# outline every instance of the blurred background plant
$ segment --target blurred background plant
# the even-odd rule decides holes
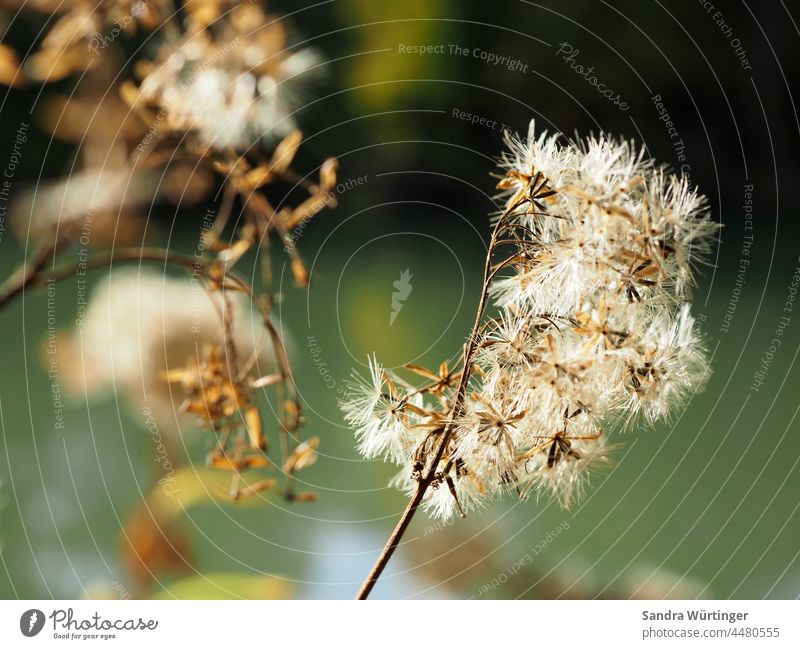
[[[0,287],[0,307],[38,288],[47,287],[48,331],[45,356],[57,417],[55,429],[63,428],[63,401],[69,394],[91,403],[98,390],[109,391],[136,410],[151,434],[155,458],[160,466],[155,486],[125,519],[119,555],[132,581],[126,591],[140,597],[151,593],[161,573],[192,573],[191,538],[179,528],[179,511],[165,505],[163,496],[183,491],[176,477],[184,431],[196,421],[209,432],[206,466],[231,474],[229,488],[205,496],[238,501],[276,491],[288,502],[316,500],[315,492],[296,490],[296,473],[315,462],[318,437],[299,439],[304,417],[279,324],[272,314],[276,291],[273,285],[270,237],[275,234],[289,258],[295,284],[306,288],[309,276],[295,244],[294,230],[335,202],[336,160],[327,158],[318,169],[317,182],[291,168],[302,139],[290,114],[297,81],[314,66],[315,56],[309,49],[290,49],[286,24],[253,3],[144,1],[89,4],[81,0],[65,5],[21,5],[20,10],[40,10],[53,24],[45,24],[38,48],[25,54],[22,64],[13,48],[4,44],[5,82],[11,87],[73,79],[67,92],[46,101],[41,122],[48,131],[77,145],[74,162],[63,177],[36,184],[11,203],[11,226],[25,246],[25,261]],[[201,228],[193,253],[149,245],[148,216],[154,209],[181,207]],[[75,279],[78,287],[77,314],[71,334],[55,330],[57,280]],[[258,256],[261,275],[258,290],[233,269],[251,249]],[[87,296],[88,272],[123,262],[138,262],[139,268],[114,271]],[[153,59],[123,51],[124,37],[144,33],[154,46]],[[269,459],[267,431],[261,409],[266,407],[276,423],[280,462]],[[283,474],[283,486],[262,474],[272,468]],[[165,274],[172,266],[184,272],[180,279]],[[270,387],[277,393],[271,403],[265,393]],[[160,263],[160,273],[142,265]]]
[[[274,1],[264,11],[296,26],[287,36],[289,74],[305,69],[286,98],[288,114],[305,136],[291,167],[320,188],[320,164],[330,154],[340,161],[333,213],[290,229],[291,241],[302,246],[313,282],[299,290],[281,235],[271,238],[273,317],[286,345],[310,427],[302,440],[320,436],[319,460],[300,474],[296,492],[317,491],[319,501],[290,507],[271,490],[237,503],[229,502],[230,476],[202,465],[213,445],[172,412],[170,389],[179,403],[188,396],[179,382],[123,380],[121,350],[96,371],[106,382],[84,402],[94,372],[77,371],[79,396],[56,407],[49,368],[48,287],[25,293],[2,310],[4,373],[0,374],[2,450],[0,495],[1,591],[5,596],[352,597],[406,502],[388,483],[394,469],[360,459],[336,405],[351,370],[375,352],[390,369],[410,363],[432,367],[460,353],[479,292],[495,179],[489,177],[505,126],[523,132],[532,116],[542,128],[570,134],[604,131],[643,142],[651,156],[686,172],[709,195],[711,212],[726,225],[713,267],[701,274],[695,296],[696,317],[707,337],[715,371],[705,392],[660,431],[627,440],[613,470],[593,481],[590,498],[567,515],[546,502],[500,503],[452,525],[416,520],[374,596],[419,597],[795,597],[800,590],[797,541],[800,436],[796,435],[797,322],[782,329],[780,349],[761,372],[789,295],[798,259],[796,224],[785,216],[797,200],[783,185],[797,172],[798,121],[789,88],[798,85],[796,16],[781,3],[721,7],[730,37],[702,5],[600,2],[403,3]],[[194,257],[207,208],[221,214],[230,171],[222,150],[198,163],[196,147],[210,147],[201,127],[181,141],[187,122],[226,115],[218,74],[203,73],[246,53],[226,46],[231,2],[194,12],[183,2],[171,33],[139,23],[92,52],[91,33],[83,37],[82,67],[44,84],[28,57],[44,50],[55,2],[2,9],[2,78],[13,85],[4,96],[0,169],[14,165],[8,195],[17,208],[3,211],[0,264],[4,278],[35,251],[35,215],[75,213],[79,234],[88,205],[94,212],[91,246],[104,245],[162,247]],[[127,302],[108,286],[128,282],[128,313],[147,312],[149,321],[117,315],[163,358],[162,319],[181,293],[194,300],[185,272],[150,263],[159,288],[145,307],[129,276],[95,274],[59,281],[54,310],[59,352],[92,348],[85,329]],[[176,73],[193,82],[179,87],[180,110],[135,153],[170,98],[156,69],[170,59],[163,45],[187,40],[189,26],[206,22],[218,48],[202,39]],[[80,190],[50,194],[57,211],[45,210],[44,191],[89,169],[126,170],[131,155],[154,163],[131,177],[105,174]],[[142,578],[118,545],[125,522],[157,517],[167,524],[141,526],[140,554],[153,557]],[[261,340],[258,305],[245,298],[236,324],[241,346]],[[267,292],[260,261],[263,245],[244,251],[235,268],[260,293]],[[254,190],[280,211],[285,191],[296,207],[308,196],[291,179]],[[227,77],[231,96],[247,96],[249,109],[270,93],[268,85]],[[292,131],[278,129],[244,154],[256,169]],[[234,245],[246,219],[240,191],[223,239]],[[413,288],[392,321],[394,284],[405,271]],[[168,415],[155,428],[141,408],[139,393],[146,393],[155,420],[157,394]],[[279,399],[257,395],[270,438]],[[587,77],[593,75],[629,104],[626,111],[607,99]],[[259,132],[257,121],[252,130],[225,130],[225,146]],[[61,361],[55,383],[66,394],[70,361]],[[272,347],[266,343],[258,367],[272,373]],[[118,13],[108,21],[92,28],[108,40]],[[12,237],[11,221],[21,215],[22,239]],[[102,296],[81,312],[80,294]],[[440,46],[437,51],[411,53],[404,46]],[[61,258],[76,264],[81,241]],[[123,188],[124,205],[102,203]],[[207,101],[208,113],[184,103]],[[256,482],[281,472],[260,470]],[[186,367],[185,353],[168,367]],[[317,58],[289,55],[311,49]],[[124,62],[150,60],[135,70]]]

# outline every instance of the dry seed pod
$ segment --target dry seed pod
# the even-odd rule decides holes
[[[315,436],[298,445],[286,461],[283,468],[285,472],[291,474],[308,467],[315,463],[317,459],[316,449],[319,447],[319,438]]]

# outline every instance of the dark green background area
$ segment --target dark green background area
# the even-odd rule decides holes
[[[800,254],[796,193],[798,120],[790,89],[798,83],[796,18],[779,3],[724,3],[724,16],[747,51],[753,70],[742,69],[726,37],[700,3],[510,2],[366,2],[270,3],[272,10],[294,13],[297,36],[331,62],[296,116],[307,138],[299,163],[308,172],[329,154],[340,159],[340,181],[366,175],[368,181],[339,195],[339,206],[310,222],[298,244],[314,275],[309,291],[296,290],[276,248],[283,300],[279,307],[312,433],[321,437],[320,460],[300,476],[322,497],[315,504],[291,505],[278,501],[244,509],[212,501],[192,507],[181,523],[191,536],[199,578],[191,594],[213,594],[214,574],[277,575],[297,597],[350,597],[367,571],[406,502],[400,493],[385,487],[394,468],[360,460],[336,406],[344,380],[374,352],[388,366],[412,362],[434,366],[458,353],[474,316],[494,191],[491,173],[502,146],[502,131],[455,119],[453,109],[494,119],[524,133],[532,116],[541,127],[571,134],[605,131],[644,143],[652,156],[677,168],[676,153],[651,99],[659,93],[685,143],[692,179],[709,197],[712,213],[725,225],[713,265],[701,269],[693,311],[702,318],[715,371],[708,385],[671,424],[617,435],[616,467],[596,477],[585,499],[570,513],[545,502],[505,500],[444,528],[420,515],[375,594],[388,597],[588,597],[671,596],[795,598],[800,594],[798,374],[800,311],[782,311]],[[0,313],[0,557],[0,597],[79,597],[90,584],[128,583],[116,549],[121,523],[146,492],[157,469],[148,432],[119,394],[90,404],[70,403],[63,430],[55,428],[48,379],[40,357],[47,329],[46,295],[32,292]],[[13,192],[68,169],[73,150],[33,127],[13,184]],[[36,122],[38,87],[2,96],[1,170],[20,121]],[[507,71],[470,56],[399,54],[398,45],[455,44],[520,59],[529,71]],[[176,228],[175,249],[193,251],[203,210],[162,208],[152,214],[155,232]],[[563,41],[581,50],[577,58],[631,104],[625,113],[603,98],[555,53]],[[736,284],[744,236],[754,235],[745,281],[728,330],[722,327]],[[750,389],[782,315],[792,315],[760,390]],[[0,275],[7,275],[23,257],[24,246],[7,229],[0,241]],[[392,285],[406,268],[413,273],[411,295],[390,327]],[[75,283],[65,282],[57,289],[59,327],[74,322]],[[20,48],[39,28],[34,21],[16,24],[6,39]],[[188,460],[201,464],[209,440],[187,432]],[[744,231],[743,187],[754,185],[754,231]],[[234,580],[225,589],[246,596],[246,587]],[[69,81],[43,92],[70,91]],[[311,354],[309,335],[321,351]]]

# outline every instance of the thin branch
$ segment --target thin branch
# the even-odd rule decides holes
[[[55,251],[56,245],[42,247],[32,263],[17,270],[0,288],[0,309],[12,301],[28,287],[42,287],[47,280],[61,280],[75,275],[78,269],[90,270],[108,266],[116,261],[161,261],[193,270],[204,267],[205,263],[187,255],[159,248],[126,248],[112,252],[99,254],[84,261],[64,265],[54,268],[45,276],[44,272],[47,260]]]
[[[492,274],[492,259],[498,240],[498,235],[508,214],[506,212],[498,221],[493,229],[486,257],[481,295],[473,326],[463,355],[463,368],[450,413],[434,458],[427,471],[420,479],[414,493],[394,530],[390,536],[378,559],[359,590],[356,599],[362,600],[367,599],[398,546],[414,515],[421,504],[427,490],[436,477],[437,469],[452,435],[455,420],[461,413],[468,383],[471,376],[472,361],[480,338],[479,333],[488,298],[488,292]]]

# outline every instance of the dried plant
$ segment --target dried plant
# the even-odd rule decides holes
[[[356,377],[341,405],[347,422],[355,428],[361,454],[368,458],[382,458],[402,467],[393,483],[410,496],[409,504],[358,596],[367,597],[420,505],[442,519],[464,513],[502,495],[549,494],[567,508],[584,489],[593,470],[608,463],[608,430],[661,421],[682,407],[703,384],[709,370],[701,338],[688,309],[695,265],[708,252],[717,227],[708,217],[705,200],[682,178],[671,176],[631,144],[601,137],[579,142],[564,142],[559,135],[536,134],[532,122],[526,141],[508,136],[509,151],[501,157],[503,210],[494,220],[477,315],[457,369],[443,364],[437,373],[411,365],[406,368],[427,380],[417,388],[370,358],[370,377]],[[483,317],[490,296],[500,311],[496,318]]]
[[[146,409],[159,429],[177,442],[181,429],[191,425],[194,415],[180,415],[182,403],[188,396],[182,386],[164,381],[164,374],[185,365],[187,360],[200,361],[204,349],[224,346],[226,335],[220,321],[220,312],[226,307],[232,309],[233,328],[227,335],[232,335],[238,358],[248,359],[252,381],[262,374],[275,375],[275,360],[268,333],[261,325],[261,316],[245,294],[232,294],[227,304],[220,293],[209,294],[187,274],[165,275],[162,270],[151,267],[128,267],[114,269],[88,292],[85,310],[78,310],[78,325],[68,332],[58,334],[55,346],[61,380],[66,392],[80,398],[100,399],[115,391],[124,394],[126,402],[138,413]]]
[[[156,120],[160,112],[167,129],[182,132],[191,127],[204,144],[218,149],[247,147],[264,137],[275,139],[279,135],[287,135],[293,128],[291,112],[301,88],[297,83],[298,76],[306,76],[318,62],[311,50],[288,50],[288,36],[283,22],[269,16],[256,4],[241,4],[221,20],[202,11],[189,14],[188,27],[176,46],[172,42],[164,45],[155,61],[140,61],[136,69],[142,76],[139,86],[126,85],[123,90],[134,103],[138,100],[153,112],[152,118]]]
[[[41,119],[58,137],[81,144],[70,176],[36,188],[15,203],[16,231],[34,247],[26,263],[0,287],[0,306],[50,280],[69,278],[122,261],[153,261],[182,269],[203,288],[217,315],[219,332],[182,366],[158,369],[159,379],[183,395],[182,408],[212,432],[215,441],[207,464],[233,472],[229,498],[239,499],[275,486],[274,477],[243,485],[241,472],[255,468],[276,468],[284,474],[284,497],[309,502],[315,495],[294,492],[295,472],[313,463],[318,438],[298,439],[298,430],[305,421],[286,350],[272,315],[273,292],[270,238],[274,236],[287,253],[296,284],[305,286],[309,279],[291,231],[334,203],[337,161],[328,158],[320,166],[316,183],[292,169],[302,138],[290,115],[299,93],[298,78],[314,66],[316,59],[312,51],[291,49],[285,22],[268,14],[256,3],[227,0],[194,0],[188,3],[169,0],[52,3],[42,0],[21,6],[45,14],[54,21],[36,50],[23,63],[7,45],[0,48],[0,82],[12,85],[77,78],[69,97],[52,99]],[[175,202],[196,207],[211,201],[213,187],[218,198],[196,225],[202,232],[194,255],[142,246],[150,208]],[[259,391],[275,390],[281,462],[268,460],[266,428],[256,401]],[[236,333],[242,299],[252,303],[266,334],[260,346],[241,345]],[[126,67],[122,41],[138,31],[151,32],[148,42],[158,44],[155,60],[139,59]],[[248,251],[259,256],[264,286],[257,288],[240,277],[234,269]],[[275,371],[261,375],[258,360],[263,346],[270,345]],[[81,249],[74,263],[77,243],[99,249],[110,242],[112,248],[90,255]],[[73,259],[59,265],[62,255]]]

